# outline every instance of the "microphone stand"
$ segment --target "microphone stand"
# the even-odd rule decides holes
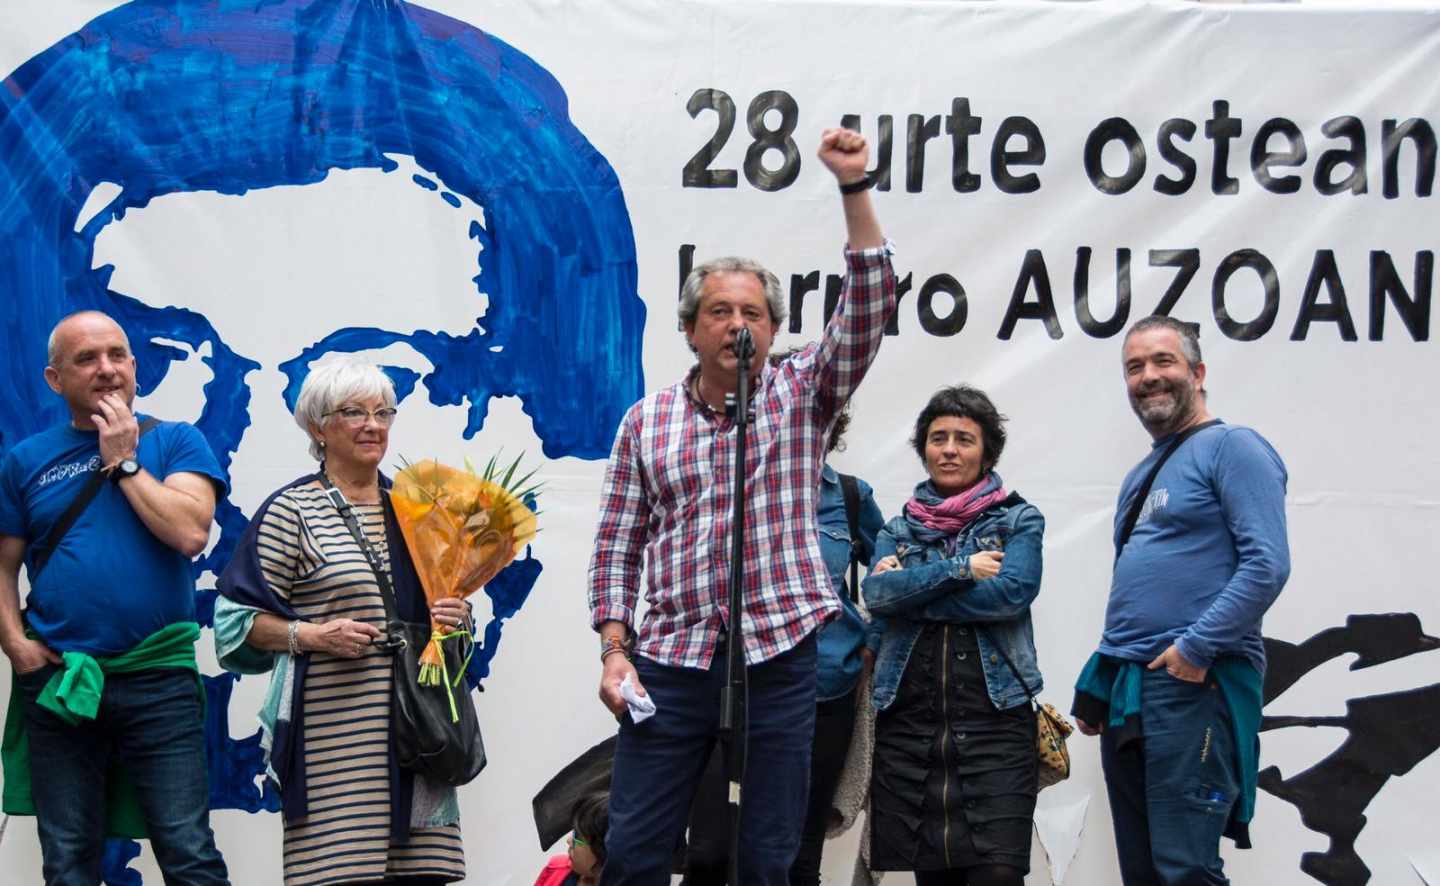
[[[734,349],[737,360],[737,381],[735,394],[727,396],[727,414],[735,421],[736,433],[731,551],[729,575],[729,606],[726,686],[722,689],[719,733],[725,754],[730,816],[729,884],[739,886],[739,840],[741,809],[741,785],[746,765],[748,689],[743,628],[743,603],[746,441],[750,420],[750,363],[755,352],[752,336],[746,327],[736,334]]]

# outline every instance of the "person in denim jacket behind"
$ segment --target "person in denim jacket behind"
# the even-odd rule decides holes
[[[1029,609],[1040,588],[1044,516],[1020,496],[1006,490],[994,467],[1005,445],[1004,418],[982,391],[962,385],[938,391],[918,417],[912,441],[929,474],[899,516],[889,521],[877,539],[874,564],[862,587],[872,618],[868,641],[878,649],[873,699],[877,714],[870,814],[872,870],[912,870],[919,885],[962,884],[969,886],[1020,886],[1029,868],[1031,829],[1038,784],[1033,710],[1006,657],[1034,692],[1041,688]]]

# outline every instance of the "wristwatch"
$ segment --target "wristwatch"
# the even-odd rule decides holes
[[[140,472],[141,468],[140,464],[133,458],[125,458],[116,464],[111,474],[111,480],[117,483],[124,479],[134,476]]]

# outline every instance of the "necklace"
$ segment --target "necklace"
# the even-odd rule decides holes
[[[323,474],[330,479],[331,483],[339,489],[353,505],[374,505],[380,503],[380,496],[378,478],[372,483],[358,485],[345,480],[326,470]]]
[[[706,407],[711,413],[723,413],[728,409],[728,405],[726,401],[727,394],[722,394],[721,403],[718,407],[702,395],[701,379],[698,373],[691,382],[691,390],[695,400]]]

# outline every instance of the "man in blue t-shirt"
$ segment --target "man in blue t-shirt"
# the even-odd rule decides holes
[[[1126,333],[1122,362],[1131,406],[1154,441],[1152,452],[1127,474],[1120,492],[1115,522],[1116,556],[1102,642],[1078,681],[1075,711],[1082,732],[1102,735],[1101,751],[1123,881],[1128,885],[1228,884],[1218,849],[1222,833],[1248,848],[1248,823],[1253,812],[1264,657],[1260,620],[1288,580],[1289,559],[1284,502],[1287,474],[1280,456],[1257,432],[1213,419],[1206,405],[1205,374],[1195,327],[1165,316],[1142,318]],[[1125,538],[1126,519],[1142,494],[1134,529]]]
[[[5,811],[34,802],[46,884],[98,884],[107,819],[107,768],[112,761],[124,767],[166,882],[225,884],[229,878],[210,829],[201,697],[194,657],[195,595],[190,561],[207,546],[217,494],[225,490],[225,478],[205,439],[189,423],[158,423],[146,434],[134,412],[135,359],[122,328],[102,312],[84,311],[62,319],[50,336],[45,380],[66,401],[72,420],[22,440],[0,462],[0,646],[14,669],[10,717],[23,710],[24,729],[6,728]],[[47,545],[52,529],[98,470],[109,476],[57,544]],[[25,615],[20,612],[18,574],[23,562],[31,583]],[[15,755],[19,736],[28,740],[29,766],[23,773]],[[30,797],[17,799],[17,784],[29,781]]]

